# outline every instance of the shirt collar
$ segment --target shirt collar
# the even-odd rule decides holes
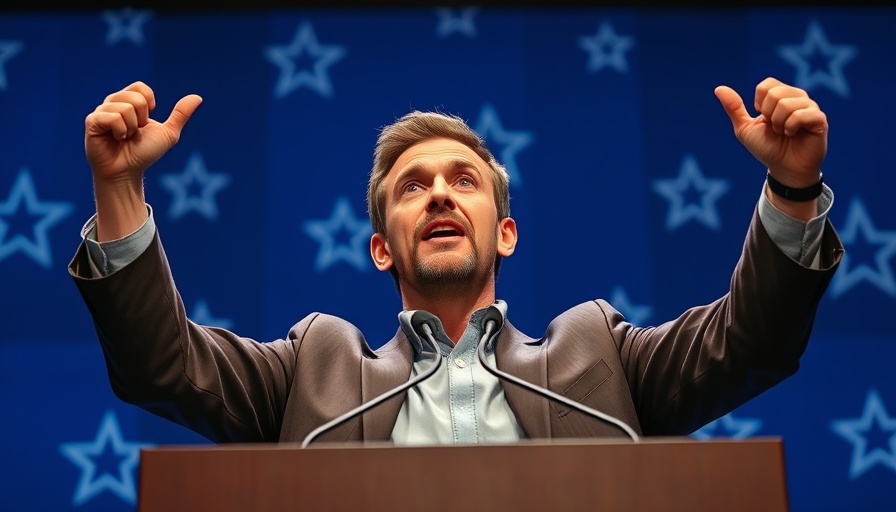
[[[422,338],[415,332],[411,320],[415,313],[420,312],[430,317],[427,322],[433,330],[433,335],[439,344],[443,354],[449,353],[453,347],[447,335],[439,318],[424,310],[403,310],[398,316],[401,328],[411,343],[417,357],[424,353],[432,353],[430,342]],[[490,306],[475,311],[471,317],[464,334],[464,338],[472,333],[478,339],[482,333],[481,321],[489,313],[499,316],[501,320],[491,337],[487,346],[487,350],[493,349],[495,338],[502,328],[506,320],[507,305],[505,301],[498,300]]]

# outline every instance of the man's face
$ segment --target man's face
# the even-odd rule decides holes
[[[416,287],[437,286],[473,281],[492,277],[495,255],[509,256],[517,239],[512,218],[498,220],[494,196],[493,170],[476,153],[462,143],[448,139],[440,138],[425,141],[412,146],[399,156],[384,181],[385,194],[386,234],[375,233],[371,241],[371,254],[379,270],[396,269],[402,282]]]

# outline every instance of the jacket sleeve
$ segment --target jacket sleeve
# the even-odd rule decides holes
[[[105,277],[93,278],[86,249],[82,243],[69,266],[69,270],[92,317],[104,357],[112,389],[119,398],[186,427],[216,442],[256,442],[277,440],[303,332],[314,318],[308,317],[293,329],[288,339],[264,343],[238,336],[224,329],[200,326],[187,319],[183,302],[177,290],[157,232],[148,248],[135,260],[123,268]]]
[[[685,435],[726,414],[797,371],[800,358],[808,343],[819,303],[842,257],[843,247],[830,222],[826,221],[820,249],[820,268],[814,270],[801,265],[784,254],[770,238],[755,212],[741,254],[731,278],[729,293],[709,304],[689,309],[676,319],[656,327],[634,328],[611,308],[608,320],[618,347],[643,431],[648,435]]]

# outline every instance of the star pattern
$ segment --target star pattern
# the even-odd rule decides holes
[[[239,330],[257,325],[256,310],[206,278],[253,272],[252,300],[263,306],[265,339],[275,338],[302,314],[343,296],[332,313],[357,322],[374,349],[394,334],[395,286],[372,265],[363,192],[380,128],[412,109],[458,112],[482,132],[512,177],[511,205],[521,238],[496,291],[510,302],[510,321],[531,334],[544,333],[553,314],[601,295],[635,325],[655,325],[682,312],[681,291],[649,277],[690,271],[688,294],[712,300],[725,292],[726,275],[715,281],[708,271],[733,269],[763,185],[754,159],[737,140],[712,90],[719,83],[734,86],[753,111],[753,86],[768,75],[807,90],[832,122],[829,153],[823,171],[836,199],[827,216],[847,249],[836,272],[815,271],[821,297],[806,355],[797,374],[750,403],[732,419],[763,421],[755,436],[782,435],[787,443],[793,506],[806,510],[896,510],[896,447],[896,381],[887,373],[896,359],[896,328],[889,324],[896,307],[896,201],[888,199],[896,179],[887,120],[893,110],[896,67],[889,65],[896,42],[896,9],[736,9],[710,15],[616,9],[498,9],[483,4],[432,4],[410,12],[370,10],[185,11],[123,1],[73,15],[0,10],[0,116],[4,120],[0,166],[0,376],[4,376],[7,444],[1,511],[134,509],[121,495],[133,495],[119,466],[129,455],[117,453],[109,431],[101,455],[83,454],[94,465],[93,474],[62,453],[62,443],[96,444],[106,409],[115,409],[121,442],[195,441],[196,435],[120,405],[110,391],[89,312],[65,267],[70,261],[86,272],[85,255],[101,256],[92,242],[80,247],[80,230],[95,213],[90,173],[83,151],[83,118],[108,94],[140,79],[153,88],[159,105],[150,116],[161,122],[181,96],[196,92],[205,98],[175,147],[145,172],[146,197],[184,299],[187,316],[199,323]],[[197,244],[201,237],[226,233],[242,259],[236,266]],[[564,269],[601,267],[609,261],[619,264],[590,284],[564,278]],[[128,244],[111,243],[101,269],[127,255]],[[677,265],[671,255],[720,263],[721,269]],[[720,418],[699,433],[723,437],[726,420]],[[784,282],[765,273],[751,281],[767,287]],[[373,307],[366,291],[386,290]],[[137,487],[139,464],[128,468]],[[147,229],[135,240],[155,242]],[[835,233],[825,231],[825,253]]]
[[[189,317],[194,323],[206,326],[218,327],[226,329],[232,329],[232,321],[225,318],[218,318],[213,316],[210,308],[206,300],[200,298],[195,304]]]
[[[722,417],[709,423],[692,433],[691,437],[698,440],[707,440],[713,438],[745,439],[752,436],[762,428],[762,421],[758,419],[737,419],[730,413]]]
[[[5,68],[5,63],[24,49],[24,43],[17,41],[0,41],[0,90],[7,90],[8,84]]]
[[[346,52],[344,46],[332,45],[323,45],[318,42],[316,35],[310,22],[304,21],[298,26],[292,42],[288,45],[273,45],[265,48],[264,54],[267,59],[280,68],[280,74],[275,87],[275,97],[281,98],[286,96],[293,91],[304,86],[316,92],[323,97],[330,98],[334,93],[327,69],[345,56]],[[315,59],[313,70],[297,69],[296,60],[304,53]]]
[[[522,186],[523,182],[516,160],[517,153],[532,143],[534,137],[530,132],[522,131],[508,131],[503,128],[501,121],[495,108],[490,104],[486,104],[482,108],[474,130],[484,138],[495,154],[496,158],[505,168],[509,176],[510,186],[517,187]],[[495,147],[501,148],[496,152]]]
[[[437,8],[436,12],[438,16],[438,24],[436,32],[441,39],[455,33],[459,33],[470,38],[475,37],[477,32],[474,20],[478,10],[476,7],[466,7],[458,10],[456,14],[454,9],[444,8]]]
[[[340,197],[335,202],[329,219],[305,221],[304,226],[305,233],[320,244],[314,267],[317,272],[322,272],[338,262],[343,261],[351,265],[360,271],[366,271],[369,264],[368,244],[372,233],[372,228],[368,220],[356,217],[352,209],[350,201],[347,197]],[[341,232],[348,232],[350,237],[348,244],[337,241],[337,235]]]
[[[127,40],[138,46],[142,46],[144,42],[143,25],[149,21],[152,16],[151,11],[144,9],[135,9],[127,7],[117,11],[107,10],[102,12],[102,16],[104,20],[109,26],[105,40],[105,45],[110,46],[122,41]]]
[[[803,43],[796,45],[781,45],[778,49],[779,56],[796,68],[795,85],[808,91],[812,90],[817,86],[824,86],[843,97],[848,97],[850,93],[849,86],[844,75],[843,67],[859,53],[854,45],[835,45],[830,43],[821,25],[816,21],[812,21],[808,26]],[[827,69],[813,69],[812,60],[817,54],[827,60]]]
[[[579,41],[579,46],[590,55],[586,67],[590,73],[596,73],[605,68],[611,68],[623,74],[628,72],[628,62],[625,55],[634,45],[634,38],[629,36],[621,36],[616,33],[612,24],[608,21],[602,21],[594,36],[580,36]]]
[[[184,170],[179,174],[166,174],[161,176],[161,185],[171,192],[173,197],[168,213],[169,220],[177,220],[189,212],[194,211],[209,220],[216,220],[218,216],[218,210],[215,195],[230,183],[229,175],[218,173],[210,173],[207,169],[202,155],[198,152],[193,152],[189,158]],[[190,192],[191,185],[201,187],[201,191],[198,195]]]
[[[624,288],[620,286],[613,287],[610,297],[610,302],[626,319],[630,324],[638,326],[644,326],[652,314],[652,307],[645,305],[635,305],[630,299]]]
[[[676,229],[693,219],[713,230],[721,230],[721,221],[716,208],[716,201],[729,190],[729,183],[722,179],[711,179],[704,177],[695,157],[691,154],[685,154],[678,175],[675,179],[658,179],[653,182],[653,190],[670,202],[665,224],[668,232]],[[700,203],[688,202],[685,197],[686,193],[693,189],[701,195]]]
[[[849,475],[852,480],[857,479],[878,464],[896,473],[896,417],[890,417],[876,389],[870,389],[867,394],[863,412],[861,418],[835,420],[831,422],[831,429],[838,435],[853,445],[853,450],[850,464]],[[869,432],[875,428],[879,429],[888,435],[886,447],[873,446],[869,450]]]
[[[0,203],[0,262],[15,253],[21,252],[43,267],[49,269],[52,264],[52,255],[48,230],[62,220],[70,215],[73,210],[73,204],[65,202],[39,201],[30,172],[26,169],[22,169],[12,187],[6,201]],[[31,227],[33,238],[29,238],[19,233],[12,236],[8,236],[11,227],[4,217],[10,217],[21,212],[22,207],[28,216],[41,217]]]
[[[74,506],[80,506],[106,490],[132,505],[136,503],[136,490],[134,474],[139,462],[140,448],[153,446],[150,444],[124,441],[115,412],[109,409],[105,414],[93,441],[60,443],[59,448],[61,454],[82,470],[72,501]],[[109,449],[120,459],[117,469],[117,474],[99,471],[97,461]]]
[[[840,236],[846,250],[840,265],[831,282],[830,293],[832,298],[839,297],[863,281],[867,282],[876,287],[891,297],[896,297],[896,283],[890,262],[896,254],[896,231],[884,231],[876,229],[861,199],[855,196],[851,202]],[[879,246],[874,255],[875,268],[865,264],[854,264],[848,247],[858,241],[858,236],[870,244]]]

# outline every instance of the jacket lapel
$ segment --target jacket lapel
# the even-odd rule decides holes
[[[502,371],[547,389],[547,362],[545,350],[540,341],[529,338],[514,328],[509,322],[505,323],[496,343],[496,365]],[[502,381],[505,396],[519,423],[529,438],[550,438],[550,414],[549,401],[534,392],[510,382]]]
[[[413,361],[413,348],[400,328],[395,337],[373,356],[364,358],[361,367],[361,379],[362,403],[366,403],[406,382],[410,378]],[[363,441],[388,441],[402,405],[406,397],[405,391],[380,404],[362,415]]]

